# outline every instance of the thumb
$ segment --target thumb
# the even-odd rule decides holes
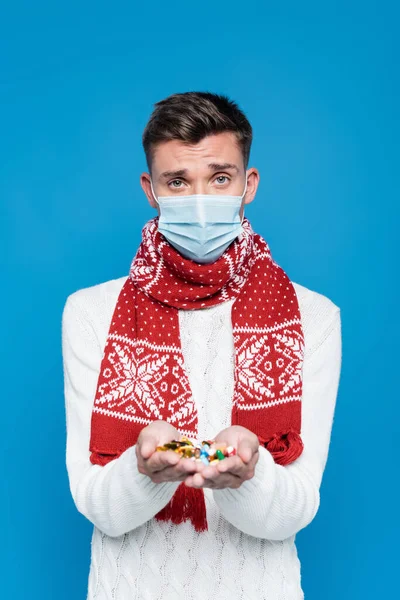
[[[237,453],[241,459],[245,464],[249,463],[252,457],[253,453],[250,444],[248,440],[240,440],[237,449]]]
[[[144,438],[140,444],[140,451],[143,458],[146,459],[150,457],[156,450],[157,442],[156,438],[153,435],[149,434],[144,437]]]

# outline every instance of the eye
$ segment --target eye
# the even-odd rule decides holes
[[[229,181],[229,178],[227,176],[223,176],[221,175],[216,178],[217,183],[222,184],[223,184],[227,181]]]
[[[182,181],[178,179],[177,179],[170,181],[168,185],[174,187],[172,188],[179,189],[181,187]],[[179,185],[174,185],[176,184],[181,184]]]

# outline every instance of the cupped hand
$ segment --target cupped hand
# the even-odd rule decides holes
[[[174,439],[179,439],[180,435],[176,429],[169,423],[158,419],[142,429],[137,439],[136,448],[137,463],[139,472],[149,476],[154,483],[158,483],[178,481],[184,481],[188,475],[196,473],[201,465],[188,458],[183,458],[178,454],[171,450],[163,451],[156,451],[157,446],[162,445]]]
[[[204,465],[200,463],[197,472],[193,474],[189,474],[185,480],[185,484],[191,487],[202,488],[206,487],[216,489],[233,488],[235,489],[240,487],[244,481],[251,479],[254,475],[256,464],[259,458],[259,439],[254,433],[244,427],[235,425],[227,428],[222,431],[214,438],[216,443],[225,443],[237,449],[237,455],[226,458],[213,465]]]

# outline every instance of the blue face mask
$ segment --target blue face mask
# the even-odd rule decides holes
[[[199,263],[208,264],[216,261],[237,236],[242,232],[242,221],[239,214],[243,198],[247,189],[247,177],[245,189],[241,196],[237,196],[217,194],[202,194],[156,197],[151,181],[151,187],[153,195],[160,208],[158,229],[166,238],[182,255]]]

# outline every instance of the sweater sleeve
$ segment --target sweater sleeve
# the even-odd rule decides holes
[[[223,516],[238,529],[252,536],[273,540],[284,540],[305,527],[312,521],[318,510],[320,502],[320,495],[319,491],[327,459],[340,376],[342,354],[340,309],[338,308],[331,323],[321,337],[320,341],[309,356],[304,356],[303,371],[302,421],[301,433],[304,446],[303,451],[298,459],[286,466],[277,464],[268,450],[260,445],[260,454],[253,478],[246,481],[237,489],[227,488],[213,491],[214,498]]]
[[[151,479],[138,471],[135,446],[130,447],[116,459],[103,466],[91,464],[89,451],[91,416],[102,356],[102,351],[88,317],[73,301],[70,295],[65,304],[62,317],[62,346],[67,437],[66,446],[66,464],[71,494],[78,511],[108,536],[116,537],[138,527],[150,519],[168,503],[180,482],[153,483]]]

